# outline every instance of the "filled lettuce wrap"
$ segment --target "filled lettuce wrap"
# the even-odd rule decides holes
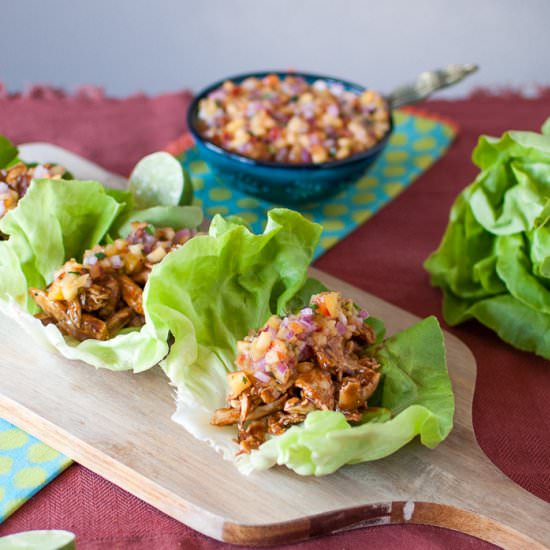
[[[202,220],[201,210],[195,207],[160,207],[134,211],[131,192],[107,190],[99,182],[34,179],[16,207],[8,212],[0,222],[0,229],[9,239],[0,242],[0,294],[2,311],[13,318],[39,341],[54,348],[70,359],[79,359],[95,366],[118,370],[134,369],[137,373],[154,365],[168,352],[168,333],[161,327],[157,327],[141,304],[141,293],[151,264],[160,263],[171,248],[160,250],[160,243],[178,247],[192,236],[191,232]],[[168,221],[171,225],[169,239],[163,234],[161,241],[150,221],[162,226]],[[129,236],[124,235],[132,221],[137,224]]]
[[[279,209],[270,211],[265,232],[256,236],[244,226],[215,217],[208,236],[197,237],[171,255],[152,272],[145,302],[150,315],[166,325],[175,338],[169,353],[161,365],[177,389],[177,410],[173,418],[196,437],[209,442],[244,473],[282,464],[302,475],[327,475],[343,465],[378,459],[389,455],[419,435],[422,443],[431,448],[441,442],[453,428],[454,400],[446,365],[443,336],[436,318],[431,317],[385,340],[383,324],[306,275],[321,229],[295,212]]]
[[[26,162],[20,159],[18,149],[9,139],[4,136],[0,135],[0,219],[11,210],[17,207],[18,202],[26,193],[30,185],[32,180],[37,178],[58,180],[59,179],[72,179],[72,175],[61,165],[52,163],[46,163],[40,164],[33,162]],[[0,232],[0,239],[6,238]]]

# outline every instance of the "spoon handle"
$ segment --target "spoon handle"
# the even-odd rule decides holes
[[[478,70],[478,66],[474,64],[453,64],[441,69],[421,73],[414,83],[403,85],[397,88],[387,96],[390,107],[394,108],[419,102],[430,96],[433,92],[453,85],[463,80],[464,78]]]

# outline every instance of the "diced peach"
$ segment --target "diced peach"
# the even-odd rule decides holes
[[[141,268],[142,260],[142,256],[139,254],[137,254],[130,252],[123,256],[123,261],[125,269],[129,273],[133,273],[139,269],[137,268]]]
[[[250,348],[250,343],[246,341],[242,340],[237,342],[237,349],[238,353],[242,354],[244,353],[248,353],[248,352]]]
[[[273,350],[268,351],[265,356],[266,362],[269,364],[277,364],[279,361],[279,355],[276,350],[271,349]]]
[[[278,85],[279,81],[279,77],[275,74],[269,74],[264,78],[264,82],[269,86],[273,87]]]
[[[112,256],[118,253],[119,252],[115,244],[109,244],[104,247],[104,252],[106,255],[107,256]]]
[[[118,252],[125,250],[127,246],[127,241],[124,239],[118,239],[116,240],[115,240],[114,244]]]
[[[266,352],[272,340],[272,336],[269,331],[265,331],[260,333],[255,342],[255,348],[262,354]]]
[[[338,306],[338,302],[339,294],[336,292],[331,292],[324,295],[324,302],[330,316],[335,318],[338,314],[339,309]]]
[[[163,248],[159,246],[155,248],[152,252],[147,255],[147,260],[151,263],[157,263],[161,261],[166,255],[167,254],[164,248]]]
[[[64,299],[62,290],[60,284],[56,281],[54,281],[50,287],[48,291],[48,299],[54,301],[59,301]]]
[[[279,329],[281,323],[281,319],[277,316],[276,315],[272,315],[268,320],[266,324],[269,327],[275,330]]]
[[[246,389],[251,386],[250,380],[246,374],[242,371],[235,371],[237,372],[228,373],[227,377],[229,389],[229,398],[233,399],[240,395]]]
[[[78,290],[86,286],[88,282],[89,278],[89,274],[80,275],[76,275],[68,273],[61,281],[59,286],[64,300],[70,301],[76,298],[78,294]]]

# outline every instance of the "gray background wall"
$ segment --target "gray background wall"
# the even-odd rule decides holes
[[[139,90],[151,93],[174,90],[186,86],[197,89],[218,78],[247,70],[291,67],[340,76],[387,91],[424,70],[455,62],[476,62],[483,68],[480,73],[446,95],[463,95],[476,86],[520,86],[527,89],[535,82],[550,86],[550,3],[546,0],[277,0],[84,0],[2,0],[2,23],[0,31],[0,78],[10,90],[20,90],[30,83],[48,83],[69,88],[85,83],[99,84],[113,95],[125,95]]]

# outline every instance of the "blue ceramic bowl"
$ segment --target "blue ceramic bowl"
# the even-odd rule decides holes
[[[199,155],[223,182],[245,193],[276,203],[286,205],[296,205],[321,200],[336,194],[363,176],[385,147],[393,130],[393,118],[390,116],[390,127],[384,137],[372,148],[344,159],[320,163],[295,164],[258,161],[225,149],[209,141],[201,136],[197,128],[199,102],[212,91],[218,88],[228,79],[238,83],[249,77],[262,78],[269,74],[276,74],[282,78],[290,73],[271,71],[250,73],[223,79],[202,90],[194,99],[189,108],[187,116],[188,127],[194,137]],[[301,76],[310,84],[319,79],[332,83],[339,83],[347,90],[358,94],[365,90],[364,87],[339,79],[316,74],[300,73],[291,74]]]

